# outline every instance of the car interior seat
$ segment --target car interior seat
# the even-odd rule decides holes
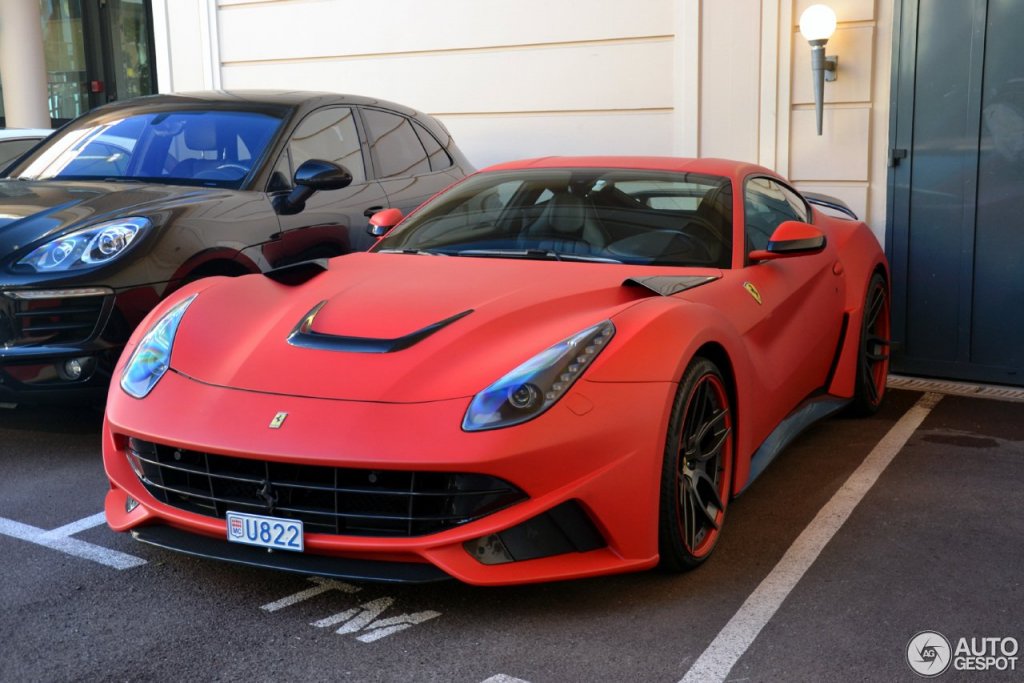
[[[585,197],[565,191],[557,193],[549,200],[540,215],[523,231],[520,241],[524,247],[566,253],[586,254],[602,250],[607,241],[593,208]]]
[[[219,148],[215,121],[198,118],[188,122],[182,132],[184,146],[193,153],[201,153],[202,157],[193,157],[182,159],[171,171],[169,175],[180,178],[192,178],[203,177],[199,174],[214,172],[218,167],[231,162],[219,158]]]
[[[702,232],[696,236],[701,238],[707,245],[714,259],[719,267],[729,267],[731,259],[732,233],[732,194],[728,186],[723,185],[707,193],[702,199],[697,208],[695,215],[699,222],[699,229],[703,228]]]

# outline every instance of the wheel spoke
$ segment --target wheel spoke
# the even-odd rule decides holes
[[[885,297],[885,290],[879,286],[874,292],[868,309],[867,318],[868,322],[867,329],[873,329],[878,320],[878,317],[884,307]]]
[[[697,519],[697,501],[693,489],[691,480],[684,476],[681,488],[681,505],[683,512],[683,518],[684,534],[687,546],[692,550],[696,547],[698,530]]]
[[[707,462],[721,453],[721,450],[731,432],[731,428],[726,428],[715,434],[715,441],[711,447],[698,458],[702,462]]]
[[[714,513],[708,510],[708,505],[701,498],[699,493],[696,494],[698,505],[706,520],[715,529],[719,529],[716,517],[718,512],[723,509],[722,503],[714,481],[704,472],[697,475],[697,485],[694,486],[694,491],[698,492],[698,485],[702,483],[709,494],[710,499],[709,503],[714,506]]]

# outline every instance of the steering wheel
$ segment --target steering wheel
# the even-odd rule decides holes
[[[243,177],[248,174],[249,170],[246,166],[240,164],[228,162],[219,165],[214,168],[196,172],[193,177],[197,179],[226,180],[234,180]]]
[[[214,170],[220,171],[221,170],[226,170],[235,169],[239,171],[244,175],[249,172],[249,168],[241,164],[228,162],[216,166]]]

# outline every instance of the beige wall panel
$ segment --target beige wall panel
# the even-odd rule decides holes
[[[836,81],[825,83],[824,101],[828,103],[835,102],[867,102],[871,100],[874,27],[869,27],[839,28],[826,46],[826,54],[839,56],[839,67]],[[811,50],[807,42],[797,31],[793,36],[792,59],[793,70],[792,103],[813,103],[813,83],[810,65]]]
[[[826,4],[836,12],[838,22],[865,21],[872,20],[875,15],[874,0],[796,0],[793,17],[794,25],[798,24],[800,16],[807,7],[814,4]],[[891,0],[882,0],[882,2],[891,2]]]
[[[478,168],[503,161],[549,155],[637,154],[642,155],[671,155],[673,136],[672,125],[674,118],[671,113],[643,113],[476,116],[469,115],[441,117],[461,148]]]
[[[172,78],[171,89],[178,91],[202,90],[207,87],[204,74],[208,68],[208,53],[205,48],[198,26],[205,20],[206,5],[196,0],[172,0],[167,13],[167,29],[170,37],[169,41],[170,71]],[[166,91],[165,85],[161,83],[161,90]]]
[[[329,2],[301,1],[248,4],[233,7],[222,2],[219,16],[222,59],[226,62],[274,59],[411,52],[612,39],[671,34],[673,23],[673,0],[589,0],[585,3],[569,0],[446,0],[440,3],[421,0],[378,0],[374,2]]]
[[[671,83],[673,49],[671,39],[654,42],[520,49],[475,53],[450,53],[287,63],[236,64],[223,66],[222,76],[224,88],[282,88],[335,91],[390,99],[429,112],[487,112],[672,108],[673,98]]]
[[[892,36],[893,0],[878,0],[875,45],[872,121],[871,187],[869,197],[869,221],[878,236],[884,235],[887,209],[887,162],[889,143],[889,106],[892,57]]]
[[[791,141],[789,174],[792,181],[867,181],[870,143],[870,108],[866,107],[851,108],[828,108],[824,110],[823,135],[817,137],[815,127],[815,112],[811,109],[793,110],[791,117]]]
[[[726,2],[705,2],[702,6],[701,80],[700,101],[700,156],[720,157],[757,162],[759,152],[759,133],[761,33],[761,9],[759,0],[730,0]]]

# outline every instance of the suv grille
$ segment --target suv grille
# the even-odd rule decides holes
[[[30,346],[72,344],[84,341],[92,335],[104,311],[105,295],[79,297],[18,300],[0,296],[0,346]]]
[[[307,531],[362,536],[417,536],[438,532],[476,520],[527,498],[523,492],[499,478],[477,474],[357,469],[280,463],[190,451],[131,438],[128,455],[131,466],[147,490],[161,502],[183,510],[224,519],[228,510],[302,520]]]

